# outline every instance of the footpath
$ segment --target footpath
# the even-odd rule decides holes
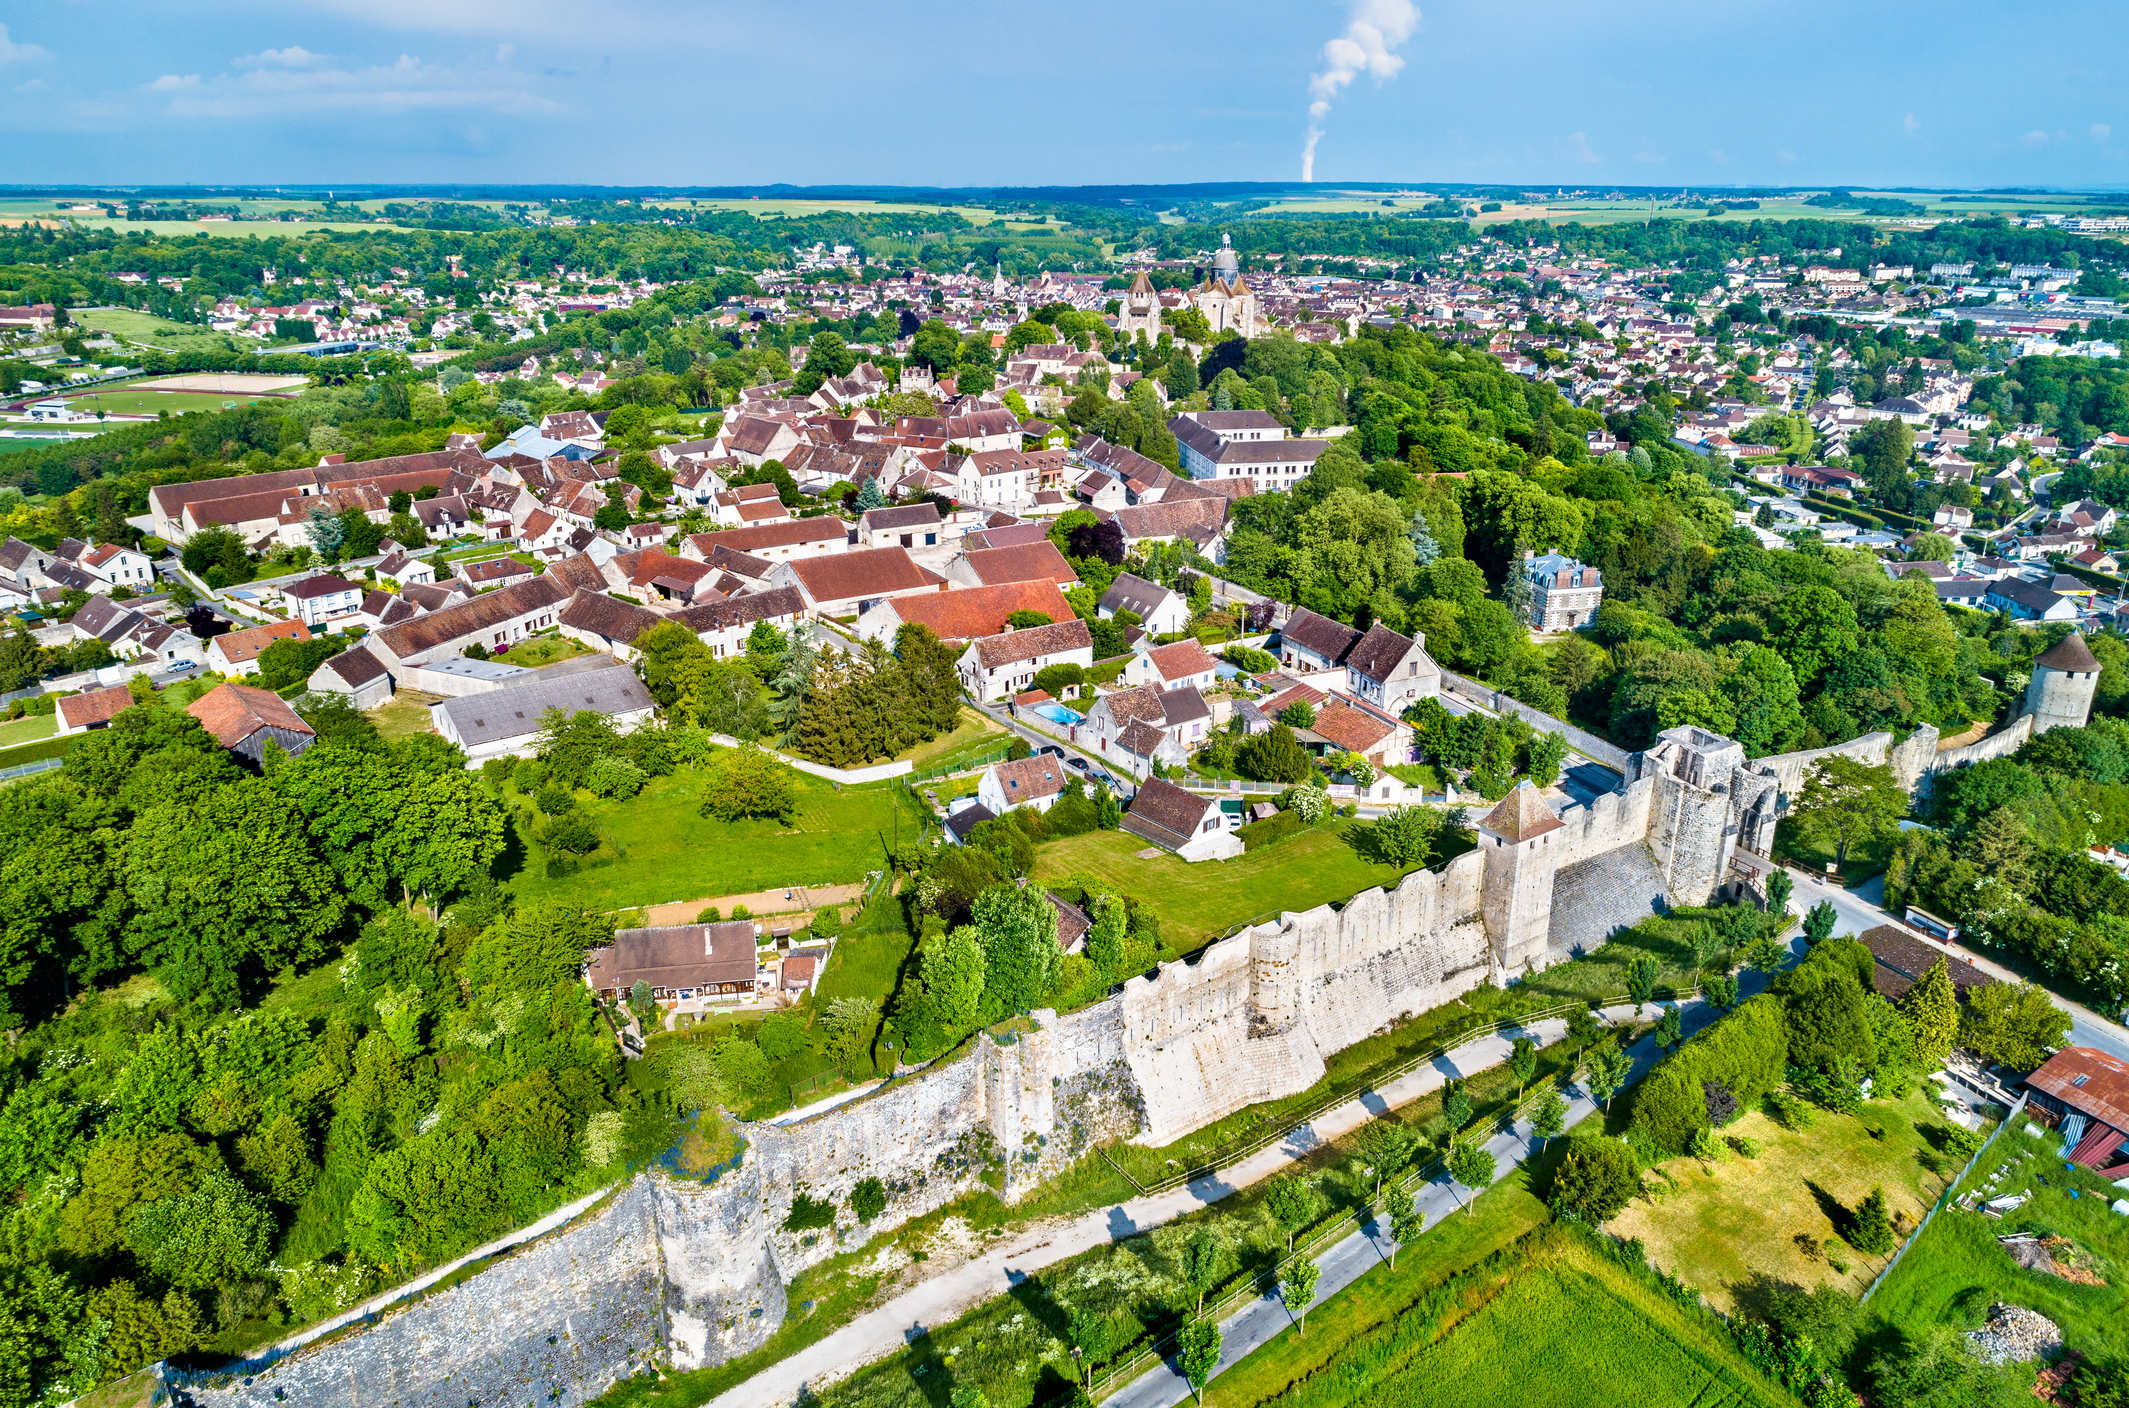
[[[1052,1220],[1011,1232],[986,1253],[904,1292],[817,1342],[756,1374],[711,1401],[713,1408],[785,1403],[891,1353],[1047,1267],[1202,1209],[1269,1177],[1376,1117],[1438,1090],[1451,1078],[1461,1079],[1507,1061],[1514,1038],[1525,1035],[1546,1048],[1566,1036],[1566,1020],[1555,1018],[1469,1040],[1428,1065],[1353,1098],[1292,1131],[1288,1139],[1176,1189],[1135,1198],[1070,1219]],[[1389,1253],[1387,1231],[1369,1230],[1353,1234],[1323,1253],[1319,1303]],[[1285,1327],[1286,1319],[1277,1299],[1267,1299],[1223,1322],[1222,1369]],[[1179,1372],[1166,1363],[1109,1400],[1136,1408],[1177,1403],[1190,1392]],[[1415,1193],[1431,1227],[1462,1204],[1445,1174]],[[1533,1145],[1526,1125],[1488,1141],[1501,1177],[1527,1157]],[[1715,1015],[1703,1001],[1680,1003],[1688,1033],[1704,1027]],[[1653,1041],[1646,1037],[1631,1048],[1637,1080],[1657,1058]],[[1563,1087],[1570,1096],[1570,1125],[1596,1108],[1586,1092]],[[1635,1016],[1632,1003],[1604,1008],[1601,1016],[1614,1025]]]

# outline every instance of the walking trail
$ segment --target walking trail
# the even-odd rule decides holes
[[[1444,1083],[1504,1063],[1518,1035],[1547,1047],[1565,1036],[1566,1020],[1554,1018],[1467,1041],[1420,1069],[1359,1095],[1290,1132],[1286,1140],[1177,1189],[1138,1197],[1070,1219],[1052,1220],[1018,1229],[981,1256],[914,1287],[712,1399],[712,1408],[792,1402],[808,1387],[815,1388],[895,1351],[985,1300],[1005,1294],[1024,1277],[1110,1242],[1135,1235],[1207,1206],[1280,1172],[1310,1152],[1351,1132],[1369,1120],[1440,1089]],[[1386,1232],[1370,1228],[1333,1245],[1320,1258],[1319,1302],[1348,1284],[1392,1246]],[[1275,1298],[1253,1303],[1223,1324],[1222,1370],[1289,1323]],[[1136,1408],[1178,1403],[1190,1390],[1173,1365],[1166,1363],[1110,1400]],[[1489,1140],[1500,1176],[1505,1177],[1533,1148],[1527,1124]],[[1461,1204],[1445,1174],[1415,1193],[1429,1228]],[[1702,1002],[1680,1003],[1688,1033],[1705,1025],[1715,1014]],[[1633,1046],[1636,1080],[1658,1055],[1650,1038]],[[1585,1092],[1570,1089],[1570,1125],[1596,1108]],[[1615,1023],[1635,1015],[1631,1003],[1602,1009],[1605,1020]]]

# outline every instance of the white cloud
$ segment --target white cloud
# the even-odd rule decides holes
[[[1638,163],[1653,164],[1665,162],[1666,158],[1661,153],[1645,150],[1636,153],[1632,159]]]
[[[1712,160],[1718,163],[1728,163],[1730,159],[1722,149],[1718,148],[1709,149],[1709,155]]]
[[[357,68],[331,66],[319,56],[305,54],[304,67],[290,67],[287,61],[219,75],[204,81],[197,75],[168,75],[147,86],[150,92],[171,94],[167,112],[178,118],[250,118],[360,111],[388,114],[416,111],[486,111],[513,115],[561,113],[564,106],[532,90],[535,80],[505,68],[479,63],[461,66],[431,64],[404,53],[395,63]]]
[[[2094,123],[2089,129],[2090,135],[2097,140],[2104,141],[2108,139],[2111,134],[2111,125],[2102,123]]]
[[[1322,52],[1323,71],[1311,75],[1309,121],[1302,158],[1302,180],[1313,180],[1313,158],[1334,100],[1364,72],[1373,77],[1378,86],[1400,73],[1406,61],[1393,51],[1419,29],[1420,14],[1410,0],[1355,0],[1347,27],[1342,34],[1326,43]]]
[[[1786,163],[1794,163],[1797,159],[1796,154],[1787,150],[1783,150],[1776,153],[1777,160]]]
[[[1903,120],[1903,130],[1911,135],[1919,130],[1921,125],[1913,113],[1908,113]]]
[[[1565,139],[1570,159],[1579,163],[1592,164],[1600,162],[1602,158],[1592,149],[1584,131],[1575,131]]]
[[[2025,133],[2021,140],[2030,145],[2039,145],[2045,143],[2048,139],[2048,134],[2044,131],[2036,129]]]
[[[266,66],[295,68],[310,67],[328,61],[330,56],[311,52],[299,46],[291,46],[284,49],[269,49],[256,54],[239,57],[233,61],[239,67],[255,67]]]
[[[0,64],[46,60],[52,57],[48,51],[33,43],[19,43],[10,39],[8,28],[5,24],[0,24]]]

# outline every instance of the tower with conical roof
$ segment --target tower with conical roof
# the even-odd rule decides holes
[[[1524,779],[1474,827],[1485,862],[1481,906],[1485,928],[1500,969],[1511,974],[1545,965],[1557,860],[1553,835],[1565,828],[1530,780]]]
[[[1117,329],[1119,335],[1128,340],[1137,332],[1144,332],[1149,343],[1157,341],[1160,335],[1161,309],[1159,298],[1146,271],[1138,271],[1119,305]]]
[[[2033,717],[2032,733],[2036,735],[2056,727],[2082,727],[2088,723],[2101,667],[2080,634],[2072,632],[2036,659],[2024,699],[2023,713]]]

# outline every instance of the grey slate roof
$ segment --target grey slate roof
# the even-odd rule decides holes
[[[607,715],[650,709],[654,702],[633,672],[615,662],[613,667],[555,678],[542,678],[539,671],[529,678],[487,693],[446,700],[437,706],[450,718],[464,745],[471,747],[537,732],[543,714],[556,708],[572,713],[584,709]]]

